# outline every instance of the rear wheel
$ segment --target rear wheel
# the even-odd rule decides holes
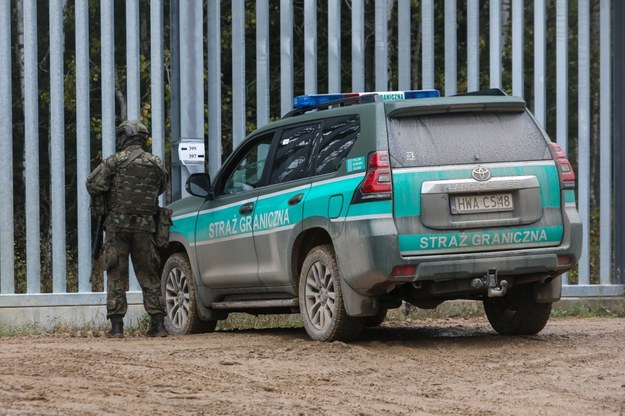
[[[336,340],[347,341],[352,340],[359,336],[364,327],[367,318],[351,317],[346,313],[343,302],[340,278],[334,252],[330,244],[314,247],[308,254],[301,269],[299,284],[299,303],[306,331],[312,339],[322,341],[332,341]]]
[[[550,316],[552,303],[536,303],[530,284],[518,287],[507,291],[505,296],[497,298],[486,298],[483,302],[486,315],[491,325],[499,334],[506,335],[533,335],[539,333],[545,326]]]
[[[161,283],[166,305],[166,309],[165,326],[168,332],[173,335],[181,335],[202,332],[211,332],[215,330],[217,321],[202,321],[197,311],[197,301],[195,289],[195,283],[189,261],[187,257],[184,253],[175,253],[168,258],[164,267],[161,279]]]

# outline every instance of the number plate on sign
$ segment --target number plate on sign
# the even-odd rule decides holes
[[[496,194],[459,195],[453,195],[450,197],[451,209],[451,214],[481,213],[488,212],[497,212],[512,211],[514,208],[512,194],[510,193],[498,193]]]

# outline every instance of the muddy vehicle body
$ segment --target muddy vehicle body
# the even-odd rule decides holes
[[[443,98],[434,90],[390,93],[300,96],[295,99],[296,108],[282,119],[254,131],[224,163],[214,179],[205,174],[193,174],[186,183],[189,196],[170,205],[173,215],[169,246],[163,251],[162,279],[168,314],[166,321],[169,331],[180,334],[212,329],[231,312],[268,313],[301,313],[310,338],[325,341],[355,339],[366,326],[381,324],[388,309],[399,307],[404,301],[421,308],[432,308],[449,299],[482,299],[489,322],[501,334],[534,334],[543,329],[549,317],[552,303],[561,298],[561,275],[577,263],[581,250],[581,222],[576,211],[573,169],[558,145],[552,142],[520,99],[491,92]]]

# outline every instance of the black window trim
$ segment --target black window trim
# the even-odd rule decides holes
[[[273,184],[269,184],[270,175],[274,165],[279,143],[285,130],[289,130],[303,126],[316,125],[315,134],[318,132],[323,124],[323,119],[316,119],[314,120],[309,120],[291,124],[281,126],[276,131],[268,157],[268,161],[267,165],[270,165],[272,169],[266,169],[263,173],[262,186],[275,186],[299,180],[309,179],[315,176],[311,166],[315,163],[308,163],[307,169],[305,177]],[[314,140],[314,136],[311,142],[311,157],[313,157],[313,153],[314,147],[312,143]]]
[[[274,148],[276,144],[276,133],[281,129],[276,129],[272,130],[266,130],[255,135],[247,140],[232,153],[221,167],[215,176],[214,187],[216,197],[224,196],[223,191],[224,182],[236,167],[240,161],[242,156],[246,155],[249,150],[263,141],[264,138],[273,133],[273,136],[270,142],[270,146],[261,179],[258,188],[265,186],[267,177],[268,166],[273,164],[273,160]]]

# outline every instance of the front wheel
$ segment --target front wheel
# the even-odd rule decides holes
[[[341,283],[335,256],[333,249],[330,245],[322,245],[312,249],[306,257],[301,270],[299,284],[299,303],[306,331],[312,339],[320,341],[332,341],[336,340],[347,341],[352,340],[359,336],[365,326],[365,318],[351,317],[346,313],[342,296]]]
[[[202,321],[197,311],[197,300],[193,275],[188,258],[184,253],[175,253],[166,260],[161,279],[161,283],[166,305],[166,309],[165,326],[168,332],[173,335],[183,335],[192,333],[207,332],[211,332],[215,330],[217,321]]]
[[[538,303],[535,301],[531,285],[525,285],[509,290],[504,297],[494,298],[485,298],[483,302],[486,315],[491,325],[499,334],[506,335],[534,335],[540,332],[545,326],[550,316],[552,303]]]

